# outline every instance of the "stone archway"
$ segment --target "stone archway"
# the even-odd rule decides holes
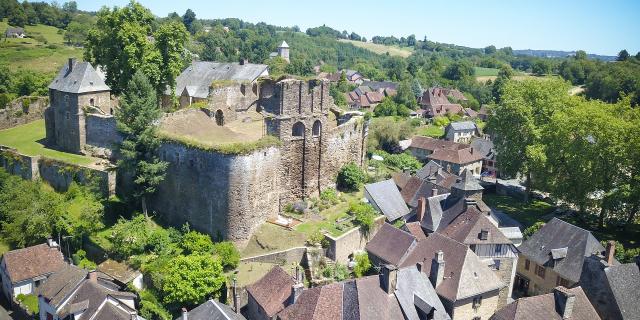
[[[223,111],[219,109],[215,113],[215,121],[218,126],[223,126],[224,124],[224,115]]]

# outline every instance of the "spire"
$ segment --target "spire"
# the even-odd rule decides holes
[[[289,45],[285,42],[287,41],[283,41],[280,45],[279,48],[289,48]]]

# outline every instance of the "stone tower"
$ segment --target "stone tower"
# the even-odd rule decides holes
[[[113,113],[110,103],[110,89],[89,62],[77,62],[75,58],[70,58],[65,66],[61,69],[56,77],[49,86],[49,99],[50,105],[45,111],[45,121],[47,142],[67,152],[82,153],[87,140],[86,136],[85,117],[86,112],[108,115]]]
[[[477,180],[470,171],[465,169],[462,173],[459,180],[451,187],[451,196],[456,199],[463,198],[472,201],[479,201],[482,199],[483,187],[479,184]]]
[[[284,59],[288,62],[290,62],[289,47],[289,45],[285,42],[287,41],[283,41],[277,49],[278,56],[282,57]]]

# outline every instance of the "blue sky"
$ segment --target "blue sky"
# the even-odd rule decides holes
[[[273,0],[269,1],[249,0],[185,0],[179,1],[139,0],[142,4],[151,9],[155,15],[164,16],[174,11],[182,15],[188,7],[195,11],[199,18],[218,18],[235,17],[251,22],[261,22],[283,26],[299,25],[302,30],[324,24],[340,30],[353,31],[370,39],[374,35],[394,35],[398,37],[414,34],[421,40],[425,35],[431,40],[473,47],[482,47],[492,44],[498,47],[510,46],[515,49],[585,50],[590,53],[614,55],[625,47],[632,55],[640,50],[640,1],[628,0],[596,1],[592,0],[574,1],[557,0],[553,1],[499,1],[495,0],[473,1],[420,1],[396,0],[392,1],[330,0],[314,1],[292,0]],[[81,10],[97,10],[103,6],[126,5],[129,0],[76,0]]]

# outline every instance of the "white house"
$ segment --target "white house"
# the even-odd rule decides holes
[[[452,141],[458,143],[471,143],[472,137],[480,135],[478,129],[475,123],[471,121],[462,121],[460,122],[453,122],[448,125],[445,129],[445,140]]]
[[[12,301],[14,297],[20,294],[28,295],[34,293],[34,290],[47,280],[51,274],[58,270],[64,263],[64,259],[58,245],[55,241],[50,240],[46,243],[21,249],[10,251],[4,254],[0,263],[0,273],[2,280],[2,289],[8,301]]]

